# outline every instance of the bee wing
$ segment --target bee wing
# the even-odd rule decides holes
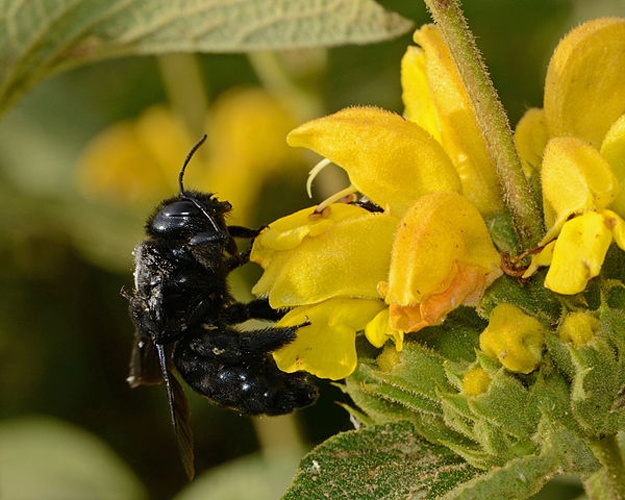
[[[180,457],[184,468],[188,478],[192,480],[194,476],[194,459],[192,431],[189,425],[189,418],[190,414],[188,402],[181,385],[173,373],[169,370],[167,353],[164,346],[160,344],[153,344],[157,352],[162,376],[165,383],[170,411],[170,415],[175,434]]]
[[[154,343],[148,336],[141,335],[139,332],[135,332],[135,340],[132,351],[127,381],[132,388],[135,388],[144,385],[155,385],[160,384],[163,380],[163,372],[162,372],[158,353]]]

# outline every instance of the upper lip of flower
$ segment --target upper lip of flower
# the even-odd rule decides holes
[[[420,195],[434,191],[459,191],[461,187],[459,177],[446,153],[436,140],[418,125],[390,112],[371,107],[356,107],[345,109],[331,115],[303,124],[288,135],[287,140],[290,145],[308,148],[320,154],[346,170],[353,186],[392,215],[401,217]]]

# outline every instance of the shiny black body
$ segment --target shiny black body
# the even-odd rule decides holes
[[[193,476],[192,438],[188,423],[188,405],[182,389],[174,373],[174,368],[192,389],[217,404],[247,415],[279,415],[313,403],[317,397],[317,390],[304,373],[287,374],[277,368],[271,352],[293,341],[298,327],[268,328],[241,332],[235,326],[251,318],[275,320],[280,316],[262,299],[246,304],[235,302],[228,290],[227,277],[230,272],[247,261],[246,255],[238,252],[234,237],[253,239],[259,231],[226,225],[225,218],[231,207],[229,203],[220,201],[210,194],[184,190],[182,183],[184,169],[200,141],[187,157],[180,176],[180,194],[162,202],[146,223],[147,238],[135,248],[135,290],[129,295],[131,317],[136,327],[136,339],[131,360],[128,382],[133,387],[165,382],[172,419],[184,466],[189,476]]]

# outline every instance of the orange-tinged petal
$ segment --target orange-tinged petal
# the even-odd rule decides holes
[[[589,212],[572,219],[564,224],[555,244],[551,265],[545,279],[545,286],[556,293],[565,294],[575,294],[584,290],[589,280],[599,274],[602,265],[609,246],[612,240],[612,230],[607,226],[605,216],[596,212]]]
[[[545,87],[544,105],[550,136],[577,136],[599,148],[608,129],[625,111],[625,29],[625,19],[617,18],[603,18],[584,23],[570,32],[558,45],[549,64]]]
[[[390,308],[391,327],[404,331],[414,331],[441,321],[448,312],[464,303],[474,304],[489,284],[501,274],[499,267],[500,257],[493,245],[484,221],[478,211],[466,198],[456,193],[441,193],[430,193],[420,198],[401,221],[394,239],[388,283],[382,282],[379,288]]]
[[[515,144],[519,153],[525,173],[528,178],[540,171],[544,148],[549,140],[544,111],[543,109],[531,108],[526,112],[517,125],[514,136]]]
[[[271,306],[277,309],[315,303],[334,297],[359,297],[378,298],[377,283],[387,276],[393,235],[399,220],[382,213],[374,214],[360,208],[360,216],[343,219],[326,228],[324,232],[314,235],[309,234],[301,240],[300,244],[291,250],[274,252],[263,261],[254,250],[251,258],[265,266],[265,271],[253,289],[253,293],[260,296],[268,296]],[[339,204],[327,207],[333,211]],[[271,232],[271,225],[267,233]]]
[[[406,305],[393,304],[389,306],[390,327],[394,329],[405,332],[415,332],[423,328],[441,323],[448,313],[460,305],[476,306],[485,289],[499,273],[494,272],[489,275],[484,269],[476,266],[459,263],[457,270],[453,273],[453,280],[443,292],[434,293],[419,303]]]
[[[448,47],[443,38],[439,28],[434,25],[425,25],[414,33],[414,40],[423,50],[425,61],[425,70],[430,97],[435,106],[438,118],[438,127],[442,145],[452,161],[460,177],[464,195],[484,214],[503,209],[503,203],[496,170],[477,120],[466,89],[459,74]],[[409,104],[414,108],[413,100]]]
[[[623,114],[612,125],[608,131],[601,146],[600,152],[610,165],[615,176],[618,180],[621,188],[620,191],[611,205],[611,209],[623,217],[625,214],[625,114]]]
[[[578,138],[570,137],[561,137],[550,140],[545,150],[541,174],[546,225],[551,228],[549,232],[543,241],[548,241],[553,238],[563,223],[573,214],[605,208],[613,201],[620,188],[619,184],[608,163],[595,148]]]
[[[355,335],[386,305],[380,300],[335,298],[315,305],[299,307],[291,311],[280,320],[277,326],[294,326],[307,322],[311,324],[298,329],[296,341],[272,353],[280,370],[290,373],[303,370],[322,378],[336,380],[344,378],[352,373],[356,367],[357,359],[355,344]]]
[[[353,185],[377,204],[390,211],[392,215],[401,216],[417,198],[426,193],[437,191],[460,191],[460,180],[448,157],[436,140],[421,127],[393,113],[372,107],[347,108],[334,114],[305,123],[290,133],[286,139],[291,146],[310,148],[345,169]]]

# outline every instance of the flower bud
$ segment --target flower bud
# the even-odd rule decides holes
[[[526,314],[520,309],[510,304],[503,303],[494,308],[490,315],[489,325],[480,336],[480,347],[487,355],[497,358],[505,368],[514,372],[527,374],[535,370],[541,362],[544,339],[544,329],[540,322],[533,317]]]

